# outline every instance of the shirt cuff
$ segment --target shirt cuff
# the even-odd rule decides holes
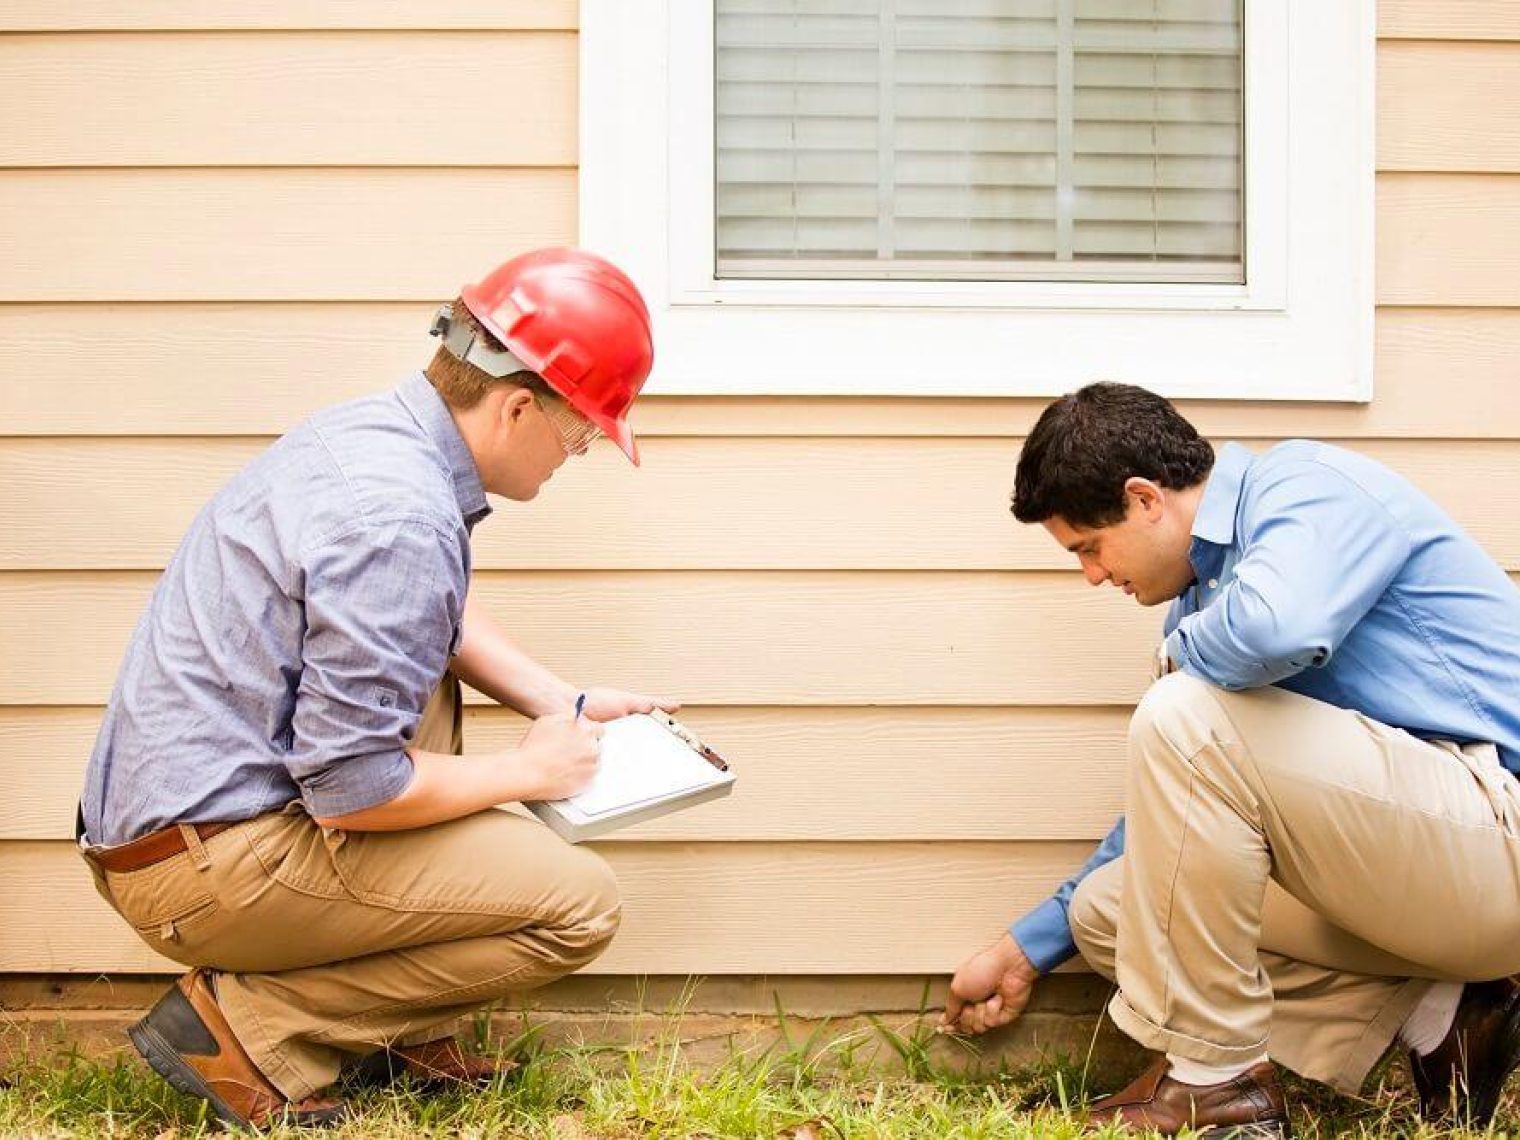
[[[302,801],[309,815],[315,818],[331,818],[365,810],[390,801],[403,792],[412,780],[413,762],[404,751],[396,750],[359,755],[340,760],[300,781]]]
[[[1164,639],[1161,649],[1169,660],[1173,671],[1182,671],[1186,660],[1186,650],[1180,629],[1176,629]]]
[[[1077,947],[1071,935],[1065,906],[1057,898],[1049,898],[1010,927],[1009,932],[1039,974],[1045,974],[1077,954]]]

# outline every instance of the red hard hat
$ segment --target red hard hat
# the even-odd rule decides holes
[[[571,405],[612,439],[635,464],[639,463],[637,446],[626,418],[652,367],[653,351],[649,312],[638,290],[628,276],[605,259],[580,249],[550,248],[527,253],[506,262],[475,285],[463,287],[461,297],[472,314],[497,339]]]

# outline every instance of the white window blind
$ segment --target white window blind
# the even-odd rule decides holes
[[[957,279],[1243,283],[1244,279],[1243,0],[715,0],[716,271],[719,278]]]

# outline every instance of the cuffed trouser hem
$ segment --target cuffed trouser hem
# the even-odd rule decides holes
[[[1326,1084],[1345,1095],[1357,1095],[1372,1071],[1433,982],[1429,979],[1413,978],[1401,985],[1368,1023],[1349,1049],[1337,1057],[1306,1041],[1267,1039],[1255,1044],[1226,1045],[1205,1041],[1153,1023],[1133,1010],[1118,992],[1109,1003],[1109,1013],[1118,1028],[1142,1046],[1160,1052],[1171,1053],[1207,1064],[1226,1065],[1253,1060],[1264,1052],[1300,1076]]]
[[[1248,1044],[1225,1045],[1196,1038],[1154,1023],[1137,1013],[1119,991],[1109,1003],[1109,1014],[1118,1028],[1141,1045],[1154,1051],[1171,1053],[1205,1064],[1223,1066],[1255,1061],[1268,1051],[1267,1038]]]
[[[300,1101],[316,1095],[332,1081],[329,1077],[318,1084],[292,1064],[274,1046],[234,975],[223,974],[218,976],[217,1003],[234,1034],[261,1074],[290,1101]]]
[[[1391,1045],[1415,1008],[1434,983],[1430,979],[1412,978],[1400,987],[1372,1020],[1337,1068],[1326,1064],[1320,1072],[1312,1063],[1299,1068],[1289,1057],[1279,1058],[1292,1070],[1302,1076],[1323,1082],[1341,1093],[1354,1096],[1359,1094],[1370,1072]]]

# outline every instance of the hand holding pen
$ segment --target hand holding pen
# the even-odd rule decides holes
[[[583,694],[577,699],[574,713],[562,712],[542,717],[535,721],[523,739],[520,750],[532,770],[532,793],[524,798],[538,800],[562,799],[583,790],[596,775],[604,726],[583,716],[587,696]]]

